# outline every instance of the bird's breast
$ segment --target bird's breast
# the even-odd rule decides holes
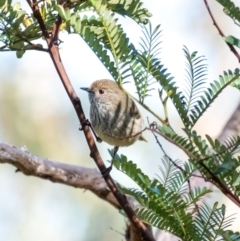
[[[119,105],[116,108],[111,105],[103,105],[99,104],[91,106],[90,113],[90,118],[93,128],[99,137],[104,141],[111,145],[118,146],[126,146],[130,145],[138,139],[142,135],[137,133],[141,132],[143,123],[142,118],[134,118],[124,107]]]

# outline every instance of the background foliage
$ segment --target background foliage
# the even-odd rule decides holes
[[[187,77],[184,83],[188,83],[187,88],[180,88],[169,73],[158,58],[158,50],[160,38],[160,27],[155,28],[149,25],[144,28],[140,46],[133,44],[123,31],[122,27],[118,24],[115,16],[107,9],[109,8],[118,14],[132,16],[135,21],[145,23],[150,14],[140,6],[134,11],[130,9],[121,10],[123,6],[119,8],[115,5],[96,5],[95,0],[87,4],[83,3],[77,10],[86,11],[92,4],[97,12],[92,16],[81,16],[83,21],[79,20],[75,11],[71,12],[53,4],[42,7],[42,13],[49,28],[53,22],[53,18],[58,12],[64,20],[62,27],[70,32],[79,34],[101,60],[112,76],[121,84],[127,81],[130,73],[132,73],[137,93],[135,98],[143,108],[148,109],[146,102],[150,95],[159,88],[159,85],[153,85],[154,80],[161,86],[158,103],[162,110],[161,116],[157,111],[150,109],[161,125],[157,130],[180,146],[190,158],[192,165],[186,166],[188,172],[193,172],[197,167],[206,179],[212,178],[212,174],[207,171],[210,167],[215,176],[228,186],[234,194],[238,195],[239,183],[236,168],[239,164],[239,160],[233,156],[238,146],[238,139],[233,139],[224,146],[208,137],[209,145],[192,129],[199,118],[226,86],[233,83],[237,88],[238,70],[227,71],[220,77],[218,82],[206,83],[206,61],[195,52],[191,53],[185,46],[184,53],[187,65]],[[170,200],[164,200],[165,197],[181,200],[177,190],[186,182],[188,177],[184,176],[174,173],[175,179],[171,179],[174,183],[163,181],[150,181],[147,176],[142,184],[137,182],[145,193],[136,193],[135,189],[124,190],[136,196],[146,209],[139,212],[146,221],[162,229],[167,229],[180,237],[190,240],[196,234],[193,227],[194,223],[190,222],[191,215],[186,214],[184,210],[189,208],[196,202],[197,198],[205,195],[209,192],[204,189],[197,189],[193,192],[196,197],[186,196],[186,201],[179,206],[180,221],[187,219],[190,227],[171,229],[171,225],[177,226],[176,222],[171,222],[173,217],[167,212],[156,218],[153,224],[151,209],[158,215],[157,208],[160,204],[151,202],[159,200],[163,206]],[[4,30],[1,35],[2,50],[16,50],[17,57],[22,57],[26,50],[33,48],[42,48],[42,42],[31,44],[25,41],[39,38],[40,34],[35,21],[28,18],[17,3],[11,8],[6,8],[6,2],[1,1],[2,13],[4,19],[1,26]],[[64,118],[69,115],[70,110],[65,112],[59,107],[58,99],[53,101],[55,110],[59,109],[64,113],[49,125],[48,118],[44,117],[44,121],[39,124],[51,130],[48,135],[32,139],[31,131],[38,128],[35,123],[28,120],[29,113],[36,113],[35,119],[39,122],[39,114],[46,111],[40,106],[36,112],[36,104],[25,109],[27,114],[20,110],[19,117],[23,124],[16,126],[16,133],[20,133],[19,143],[27,144],[23,136],[30,139],[28,147],[31,151],[36,147],[36,152],[41,153],[39,142],[49,142],[53,143],[50,148],[59,154],[54,154],[54,158],[71,159],[69,155],[59,150],[59,145],[54,144],[57,135],[62,136],[58,131],[70,133],[64,124]],[[184,126],[184,133],[174,132],[169,123],[168,105],[170,99],[179,114]],[[215,216],[222,221],[225,216],[225,206],[216,207],[216,205],[202,205],[202,216],[205,221],[211,216],[216,223]],[[203,220],[198,221],[197,229],[208,237],[217,238],[218,235],[237,240],[226,232],[224,233],[219,232],[222,228],[210,230],[207,225],[201,225]],[[19,108],[14,106],[18,101],[16,93],[16,101],[8,100],[13,106],[11,117],[15,115]],[[165,157],[165,168],[169,168],[169,173],[178,171],[169,164],[169,158]],[[160,195],[165,189],[164,183],[172,188],[173,196],[167,192],[164,196]],[[32,93],[28,96],[24,95],[19,97],[24,104],[29,102]],[[124,168],[121,163],[119,167],[127,173],[131,172],[131,167]],[[207,157],[205,164],[207,169],[197,163]],[[7,121],[12,118],[2,118],[6,126],[13,126]],[[22,127],[28,122],[29,136]],[[165,217],[164,221],[169,220],[168,224],[161,224],[161,217]],[[212,149],[221,155],[210,156]],[[138,175],[136,170],[131,178],[135,180]],[[60,144],[65,147],[66,140],[61,140]],[[46,96],[45,90],[50,88],[43,88],[42,95]],[[54,9],[53,14],[43,14]],[[73,133],[69,138],[78,139]],[[4,107],[6,107],[7,98],[3,98],[5,102]],[[229,219],[226,219],[225,224],[229,225]],[[74,158],[79,159],[79,152]],[[44,114],[51,117],[52,113]],[[6,16],[5,11],[11,13]],[[45,153],[45,146],[41,152]],[[219,184],[215,179],[214,184]],[[9,113],[8,108],[4,112]],[[209,234],[204,231],[209,230]],[[15,89],[10,87],[11,91]]]

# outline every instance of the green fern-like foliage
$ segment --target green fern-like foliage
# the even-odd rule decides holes
[[[233,1],[227,0],[215,0],[220,3],[224,8],[223,10],[225,14],[229,16],[234,22],[235,23],[239,26],[240,22],[240,11],[239,7],[236,6]],[[240,45],[240,41],[239,38],[237,38],[231,35],[230,35],[226,37],[225,36],[225,41],[230,44],[238,47],[239,49]]]
[[[203,114],[204,114],[214,101],[219,95],[226,87],[231,86],[238,87],[240,78],[239,69],[237,69],[233,72],[230,70],[224,71],[223,75],[219,75],[219,81],[210,82],[210,86],[206,86],[205,82],[206,78],[206,70],[207,70],[204,57],[198,56],[196,51],[191,54],[185,46],[183,50],[187,61],[187,66],[186,71],[187,75],[186,81],[187,85],[186,89],[182,91],[178,90],[179,95],[182,102],[183,108],[178,110],[183,112],[181,116],[186,117],[182,120],[186,128],[192,128]]]
[[[152,16],[150,12],[145,8],[142,7],[144,3],[139,0],[124,0],[126,1],[118,0],[109,0],[111,1],[106,1],[107,4],[110,9],[115,12],[123,16],[127,16],[139,23],[146,24],[148,23],[148,19]]]
[[[160,43],[159,38],[161,32],[160,30],[160,25],[158,25],[153,29],[150,23],[148,27],[143,27],[143,36],[140,43],[141,49],[138,50],[135,59],[133,62],[132,73],[135,83],[140,103],[143,102],[144,98],[150,95],[151,87],[151,83],[157,82],[160,86],[160,88],[164,90],[167,96],[171,99],[183,121],[183,122],[187,123],[189,122],[188,118],[184,109],[184,100],[180,94],[175,82],[171,74],[167,72],[167,68],[165,68],[162,62],[159,57],[159,47]]]
[[[132,75],[135,82],[136,88],[139,98],[139,103],[143,102],[146,97],[150,95],[151,91],[151,83],[158,82],[160,86],[165,92],[169,99],[171,99],[181,118],[186,128],[192,128],[203,114],[211,105],[218,96],[227,86],[231,85],[237,87],[239,86],[239,70],[224,72],[219,81],[215,81],[208,86],[205,85],[206,75],[206,70],[207,70],[204,57],[198,56],[196,51],[192,53],[184,46],[184,52],[187,62],[187,66],[186,70],[187,74],[187,87],[184,91],[177,87],[176,83],[164,67],[158,56],[158,49],[160,42],[158,38],[160,34],[159,25],[153,30],[150,24],[148,28],[144,26],[142,42],[140,43],[143,49],[137,50],[137,55],[134,55],[134,61],[132,61]]]
[[[143,36],[140,43],[141,48],[138,52],[138,53],[133,55],[131,66],[133,78],[134,80],[140,102],[143,103],[145,98],[146,97],[147,97],[152,90],[151,85],[152,84],[156,81],[153,77],[151,73],[151,69],[152,64],[151,62],[153,58],[157,58],[157,57],[159,53],[159,44],[160,46],[159,38],[161,33],[160,29],[160,25],[159,25],[154,29],[153,30],[152,26],[150,22],[148,28],[145,26],[143,26]]]
[[[121,67],[125,64],[123,63],[128,60],[128,55],[132,55],[131,54],[134,49],[133,45],[129,44],[129,40],[120,25],[118,24],[114,14],[107,10],[107,6],[101,5],[100,5],[96,2],[95,8],[99,15],[102,23],[103,23],[103,27],[102,29],[104,33],[102,38],[101,39],[104,43],[106,48],[108,48],[111,52],[113,56],[118,72],[119,78],[116,79],[119,83],[121,85],[123,81],[122,73],[121,70],[125,71],[124,66],[123,68]]]
[[[186,81],[187,83],[187,87],[185,93],[180,91],[180,94],[184,108],[182,111],[185,112],[182,116],[186,116],[189,118],[182,119],[184,124],[186,128],[192,128],[196,123],[199,119],[206,111],[223,90],[227,87],[230,86],[238,87],[240,78],[239,69],[237,69],[233,72],[230,70],[224,71],[223,75],[219,75],[219,81],[210,82],[210,86],[206,86],[205,82],[206,78],[206,64],[203,63],[205,59],[201,56],[197,56],[197,52],[190,53],[188,49],[184,46],[184,51],[187,62],[187,69],[186,67],[187,77]]]
[[[140,189],[127,188],[120,185],[121,190],[125,193],[134,197],[138,200],[141,205],[136,211],[138,215],[143,221],[164,231],[172,233],[183,240],[237,240],[236,237],[240,237],[238,233],[229,233],[227,229],[233,221],[232,217],[226,217],[225,205],[219,206],[217,202],[211,207],[200,200],[211,191],[204,187],[204,188],[197,187],[189,190],[189,168],[181,167],[185,170],[183,172],[176,167],[182,165],[178,162],[170,162],[167,157],[161,160],[163,164],[160,170],[160,174],[158,179],[152,180],[137,167],[132,161],[128,161],[126,156],[120,155],[115,156],[114,164],[117,169],[123,172],[138,184]]]
[[[194,121],[196,114],[196,109],[198,109],[199,103],[198,101],[202,94],[202,90],[203,90],[206,78],[206,73],[207,69],[206,64],[203,63],[204,59],[202,56],[197,56],[197,52],[190,53],[186,46],[184,46],[183,50],[187,61],[186,65],[186,80],[187,86],[185,90],[184,101],[185,105],[186,113],[192,123]]]
[[[187,88],[183,90],[177,87],[177,85],[172,76],[169,74],[159,58],[159,54],[158,49],[160,42],[158,39],[160,34],[159,25],[153,29],[150,24],[148,28],[144,26],[142,42],[140,42],[142,49],[137,50],[137,55],[134,55],[134,61],[132,61],[132,74],[136,87],[139,98],[139,102],[142,103],[146,97],[150,95],[151,91],[151,83],[155,82],[159,83],[161,89],[165,91],[167,97],[172,101],[182,120],[185,128],[192,128],[203,114],[207,110],[222,91],[227,87],[231,85],[238,88],[240,79],[239,69],[237,69],[233,72],[230,70],[226,71],[219,77],[220,81],[215,81],[208,86],[205,85],[206,75],[206,70],[207,70],[204,57],[198,55],[196,51],[192,53],[184,46],[184,52],[187,62],[186,70],[187,74]]]
[[[200,215],[196,216],[195,223],[197,227],[198,227],[200,231],[198,235],[199,240],[236,240],[235,237],[231,237],[228,233],[228,231],[224,231],[231,225],[234,219],[232,216],[226,217],[226,209],[225,205],[220,206],[219,208],[218,203],[215,203],[212,208],[209,205],[205,204],[200,208]],[[214,221],[214,225],[212,225],[213,223]]]
[[[64,9],[61,5],[57,5],[57,10],[68,26],[71,27],[71,32],[80,34],[86,42],[92,49],[97,56],[102,60],[102,62],[112,75],[115,80],[121,85],[124,81],[129,75],[130,69],[128,65],[128,61],[135,50],[134,46],[131,44],[129,39],[126,35],[118,21],[113,10],[116,10],[118,13],[122,11],[129,15],[133,13],[133,19],[140,22],[140,19],[136,19],[138,15],[137,16],[136,12],[141,12],[141,4],[137,4],[139,8],[137,8],[133,11],[131,7],[129,8],[125,5],[121,4],[117,7],[111,3],[110,6],[114,8],[110,11],[107,3],[105,4],[100,1],[92,1],[92,6],[97,13],[98,17],[93,16],[89,18],[88,16],[81,17],[81,12],[71,12],[71,10],[66,8]],[[148,13],[144,9],[140,18],[148,17]],[[131,12],[127,12],[126,8]]]
[[[69,26],[71,26],[71,33],[78,33],[86,42],[89,46],[102,62],[107,69],[116,81],[119,77],[119,71],[121,70],[121,66],[117,66],[115,62],[111,57],[109,53],[108,44],[106,44],[106,37],[103,26],[102,21],[98,18],[94,16],[90,17],[90,18],[85,15],[81,18],[78,14],[70,13],[70,9],[62,9],[59,8],[58,10],[64,18],[64,19]],[[125,75],[121,75],[123,79]]]
[[[204,90],[203,89],[203,94],[200,98],[198,102],[198,105],[195,109],[194,117],[193,115],[192,118],[192,126],[196,123],[203,114],[210,106],[213,102],[225,88],[231,85],[235,85],[234,82],[239,82],[239,77],[240,77],[239,73],[239,69],[236,69],[233,74],[233,72],[229,70],[228,72],[224,71],[223,75],[219,76],[220,81],[215,81],[209,85],[211,86],[209,87]]]
[[[198,170],[201,174],[205,180],[210,180],[225,193],[227,191],[222,187],[227,187],[229,194],[235,196],[236,200],[238,200],[240,196],[240,173],[239,169],[240,163],[240,157],[235,156],[236,152],[238,151],[240,146],[240,142],[239,137],[235,138],[230,138],[222,144],[217,140],[213,140],[208,136],[205,137],[208,140],[209,144],[200,136],[195,132],[188,129],[184,129],[187,137],[183,137],[174,132],[170,127],[164,125],[158,127],[159,133],[169,141],[173,143],[186,153],[190,161],[193,165],[194,169],[190,168],[194,171]]]
[[[0,1],[0,51],[16,51],[17,57],[20,58],[24,53],[27,50],[35,49],[36,47],[40,49],[42,48],[42,44],[37,44],[33,45],[31,42],[32,40],[39,39],[42,35],[36,23],[27,15],[26,11],[22,10],[20,3],[15,3],[13,6],[11,0],[7,0],[5,1]]]

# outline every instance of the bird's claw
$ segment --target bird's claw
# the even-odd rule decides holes
[[[86,125],[91,127],[91,124],[89,120],[87,119],[85,119],[80,125],[79,130],[82,131],[84,127],[85,125],[86,127]]]
[[[91,122],[87,119],[86,119],[80,124],[81,126],[79,128],[80,131],[82,131],[85,125],[86,127],[86,125],[89,126],[93,133],[97,141],[97,142],[101,143],[102,141],[103,140],[99,137],[97,135],[92,127]]]
[[[149,125],[150,129],[156,130],[157,128],[157,122],[153,121],[155,122],[153,122]]]
[[[109,175],[112,169],[112,164],[103,171],[102,172],[102,176],[103,178]]]
[[[119,148],[120,147],[116,146],[115,145],[112,158],[110,166],[108,167],[103,171],[102,172],[102,176],[103,178],[110,174],[111,171],[113,166],[114,160],[114,159]]]
[[[96,139],[99,144],[100,142],[101,144],[102,140],[100,137],[96,136]]]

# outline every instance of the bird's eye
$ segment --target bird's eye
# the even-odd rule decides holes
[[[104,90],[100,89],[99,92],[100,94],[104,94]]]

